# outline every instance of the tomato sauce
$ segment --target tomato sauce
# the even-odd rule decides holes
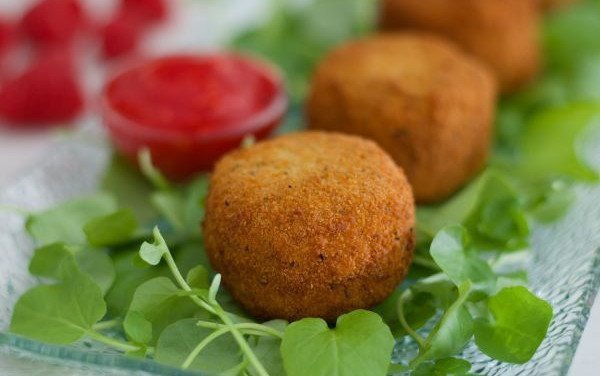
[[[237,147],[246,135],[253,135],[258,138],[266,137],[281,120],[286,109],[286,100],[281,79],[273,69],[262,63],[239,55],[220,54],[201,56],[172,56],[151,60],[118,75],[106,85],[104,99],[104,121],[118,150],[134,159],[141,148],[149,147],[155,163],[166,175],[176,180],[183,180],[201,171],[209,170],[218,158],[227,151]]]

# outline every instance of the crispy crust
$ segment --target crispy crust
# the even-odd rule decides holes
[[[541,55],[539,38],[540,10],[537,0],[383,0],[381,11],[381,28],[388,31],[407,30],[419,30],[433,32],[453,40],[467,51],[488,64],[497,77],[502,92],[514,92],[534,79],[540,70]]]
[[[206,207],[206,217],[203,225],[206,250],[215,269],[222,274],[224,284],[236,300],[254,316],[261,319],[276,318],[294,320],[306,317],[321,317],[331,321],[351,310],[370,307],[384,300],[405,276],[411,263],[414,246],[414,202],[411,190],[402,171],[375,143],[357,137],[319,132],[306,132],[281,137],[230,153],[218,163],[212,176]]]
[[[479,63],[464,54],[450,43],[429,35],[404,33],[377,36],[347,44],[332,52],[319,66],[314,77],[308,103],[307,112],[310,128],[355,134],[372,139],[382,146],[403,169],[412,185],[417,202],[427,204],[450,196],[483,168],[490,148],[495,104],[495,85],[491,74]]]

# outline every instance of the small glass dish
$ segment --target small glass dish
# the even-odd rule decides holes
[[[154,164],[173,180],[183,180],[202,171],[209,171],[217,160],[225,153],[238,147],[246,136],[252,136],[259,140],[269,136],[282,121],[288,106],[288,100],[281,73],[277,68],[259,59],[232,53],[212,53],[203,55],[173,55],[147,60],[122,70],[107,83],[103,91],[101,102],[103,122],[108,131],[117,150],[133,162],[137,162],[138,152],[144,148],[148,148],[152,155]],[[203,64],[211,60],[232,61],[249,72],[254,84],[260,86],[260,95],[266,96],[265,104],[247,116],[219,121],[209,126],[200,122],[193,125],[183,126],[172,120],[168,126],[155,124],[135,118],[118,108],[113,99],[113,89],[118,82],[135,70],[144,69],[157,72],[161,69],[170,69],[174,73],[174,67],[167,68],[167,64],[180,64],[183,59],[188,60],[188,64],[198,63]],[[193,103],[192,99],[186,97],[183,101]],[[210,109],[205,103],[201,104]]]

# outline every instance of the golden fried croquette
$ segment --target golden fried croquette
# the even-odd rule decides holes
[[[540,69],[540,46],[539,37],[540,11],[536,0],[383,0],[381,11],[381,26],[383,30],[417,30],[433,32],[453,40],[469,52],[489,65],[495,74],[502,92],[513,92],[534,79]]]
[[[205,246],[213,267],[222,275],[224,284],[236,300],[256,318],[279,318],[294,320],[306,317],[321,317],[330,321],[350,310],[370,307],[384,300],[405,276],[411,262],[414,245],[415,208],[411,189],[402,171],[385,152],[372,142],[358,137],[324,132],[306,132],[279,137],[227,155],[217,164],[211,179],[206,205],[206,216],[203,225]]]
[[[377,35],[344,45],[331,53],[318,67],[313,80],[307,107],[307,116],[310,128],[354,134],[375,140],[404,170],[412,186],[418,203],[431,203],[447,197],[456,191],[481,170],[485,163],[490,147],[495,104],[495,85],[492,75],[477,61],[467,56],[451,43],[434,36],[415,34]]]
[[[542,8],[542,9],[547,11],[556,9],[577,3],[578,2],[580,1],[577,0],[538,0]]]

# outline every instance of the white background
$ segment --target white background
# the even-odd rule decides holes
[[[176,14],[169,30],[163,30],[148,41],[147,49],[165,51],[189,50],[191,45],[195,48],[207,48],[222,41],[230,30],[240,25],[256,21],[265,11],[265,0],[225,0],[201,2],[197,0],[193,2],[186,2],[190,9]],[[28,169],[35,168],[35,162],[53,151],[49,147],[53,139],[60,136],[54,131],[23,132],[4,127],[0,123],[0,187],[9,184],[14,177],[26,173]],[[600,298],[595,304],[588,324],[577,352],[570,372],[570,376],[587,376],[600,375]],[[91,58],[83,64],[87,67],[84,73],[87,84],[92,92],[97,91],[102,81],[102,75],[94,64],[95,59]],[[0,13],[5,14],[15,14],[31,0],[0,0]],[[114,3],[114,0],[86,0],[87,4],[98,14],[107,13]],[[8,371],[13,376],[28,376],[33,371],[24,364],[21,373],[13,362]],[[0,371],[4,361],[0,357]]]

